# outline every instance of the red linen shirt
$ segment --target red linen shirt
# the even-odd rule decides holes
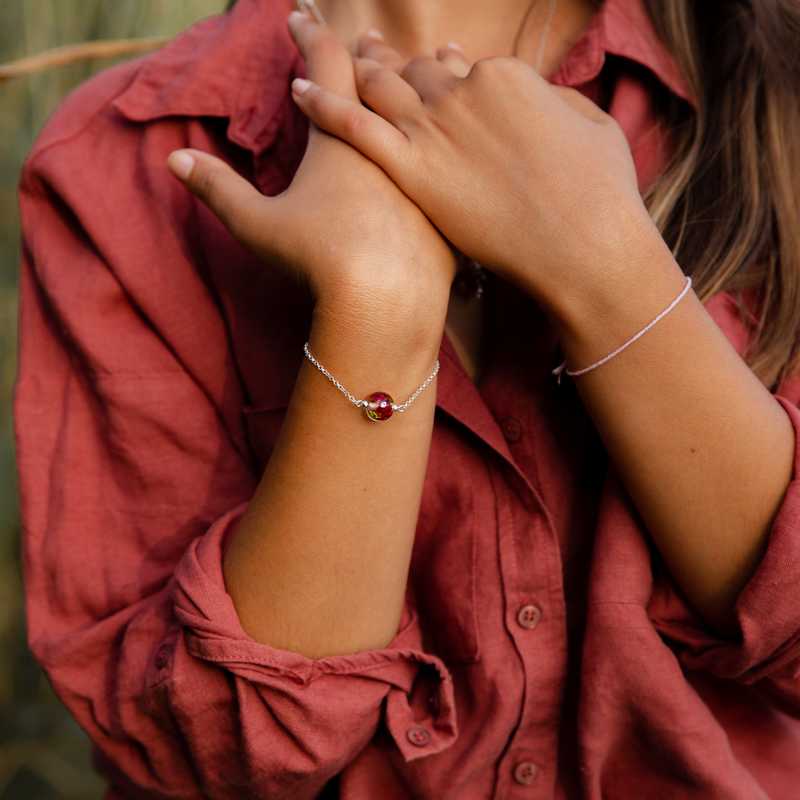
[[[287,187],[305,149],[308,122],[291,101],[289,82],[304,66],[286,28],[287,1],[241,0],[232,13],[202,20],[155,54],[106,70],[74,92],[51,118],[26,161],[20,185],[24,248],[20,276],[19,357],[14,402],[29,646],[63,702],[91,738],[96,766],[109,778],[107,800],[150,798],[344,798],[348,800],[721,799],[797,798],[800,779],[800,485],[797,468],[770,532],[768,550],[737,601],[738,639],[719,640],[683,600],[613,468],[570,378],[558,386],[550,371],[561,361],[557,340],[534,301],[499,280],[490,289],[490,356],[480,384],[470,381],[447,335],[442,340],[435,421],[403,616],[396,638],[384,649],[316,659],[254,641],[244,632],[223,579],[222,556],[227,538],[253,494],[284,417],[309,328],[311,304],[303,290],[256,261],[168,171],[164,159],[176,147],[191,146],[222,155],[269,195]],[[663,168],[666,137],[652,104],[669,92],[692,104],[675,65],[655,36],[640,0],[607,0],[551,80],[580,88],[619,120],[631,144],[642,189]],[[747,341],[731,296],[719,293],[706,307],[741,354]],[[800,380],[776,393],[797,431],[800,426]]]

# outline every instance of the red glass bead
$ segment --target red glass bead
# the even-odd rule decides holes
[[[370,420],[377,421],[382,421],[391,417],[393,413],[393,406],[392,408],[393,398],[387,393],[378,391],[371,394],[365,399],[370,403],[365,408],[365,413]]]

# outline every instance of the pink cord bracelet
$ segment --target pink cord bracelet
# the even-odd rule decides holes
[[[572,371],[566,368],[566,361],[554,369],[551,373],[557,376],[557,384],[561,383],[562,372],[566,371],[566,375],[575,376],[583,374],[600,366],[621,352],[645,333],[676,306],[689,290],[692,284],[692,280],[691,276],[687,276],[686,284],[677,297],[645,327],[624,343],[619,347],[596,362],[587,367],[577,370]]]

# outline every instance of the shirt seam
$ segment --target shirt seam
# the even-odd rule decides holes
[[[124,87],[115,91],[113,95],[105,99],[102,103],[77,130],[65,135],[50,142],[37,149],[35,146],[24,161],[21,172],[22,182],[27,184],[26,177],[28,172],[39,159],[56,147],[68,144],[81,137],[98,117],[109,110],[115,100],[130,88],[134,81],[138,79],[140,72],[143,68],[145,56]],[[129,65],[136,62],[125,62]]]

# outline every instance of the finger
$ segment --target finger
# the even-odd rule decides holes
[[[367,58],[356,58],[353,63],[357,90],[361,100],[371,109],[400,130],[407,133],[411,125],[424,111],[424,106],[416,90],[397,73],[378,62]]]
[[[325,24],[325,21],[314,0],[297,0],[297,9],[309,13],[319,24]]]
[[[469,74],[472,64],[466,57],[464,53],[456,43],[451,42],[446,46],[437,49],[436,56],[439,61],[449,68],[452,73],[460,78],[464,78]]]
[[[415,58],[408,62],[400,73],[401,77],[414,88],[425,103],[434,103],[442,96],[450,91],[454,85],[461,80],[453,74],[449,68],[435,58],[425,56]]]
[[[363,105],[358,98],[353,101],[307,80],[296,78],[292,83],[293,96],[300,109],[321,129],[345,141],[378,165],[399,184],[405,173],[405,166],[408,161],[410,144],[403,132]]]
[[[399,73],[407,61],[393,48],[387,44],[379,32],[371,29],[357,39],[356,46],[356,56],[375,60],[379,62],[385,67]]]
[[[307,13],[293,10],[288,16],[288,26],[292,36],[305,62],[306,77],[330,90],[351,98],[356,98],[351,55],[344,44],[327,25],[321,25]]]
[[[166,163],[174,175],[217,216],[231,233],[244,244],[251,245],[272,235],[270,223],[275,218],[266,212],[273,199],[264,195],[222,160],[210,154],[193,149],[180,149],[170,153]]]

